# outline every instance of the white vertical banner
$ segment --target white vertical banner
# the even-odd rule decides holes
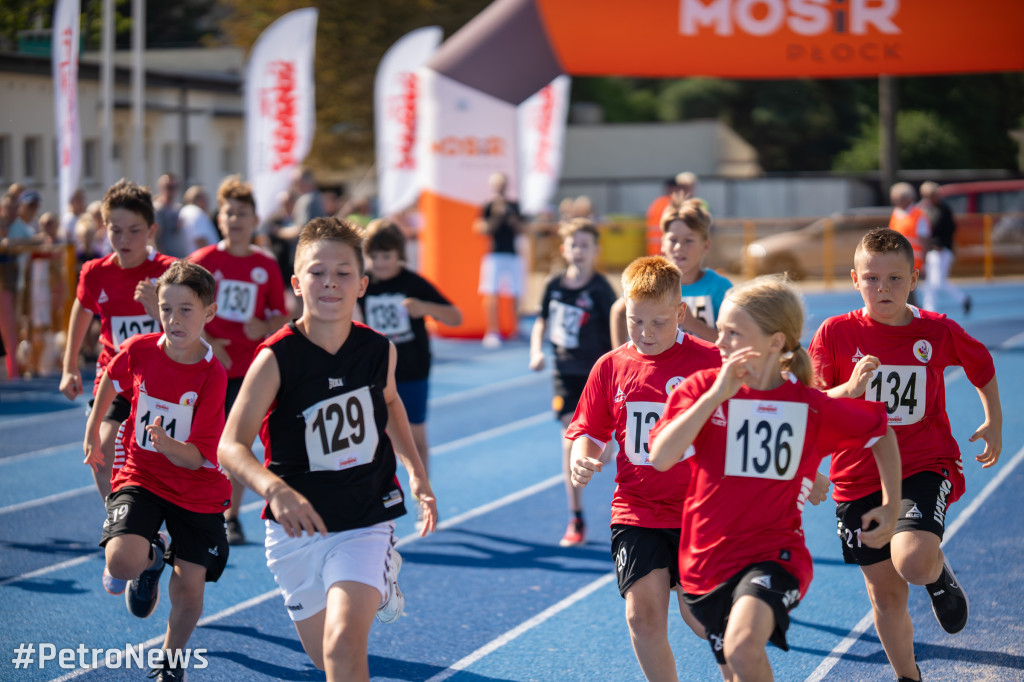
[[[80,0],[57,0],[52,27],[52,65],[54,88],[55,117],[59,187],[59,212],[65,210],[79,182],[81,171],[82,157],[81,133],[78,112],[77,89],[79,58]]]
[[[501,172],[507,176],[507,198],[518,201],[519,193],[516,147],[516,106],[451,79],[426,67],[420,73],[423,90],[418,157],[424,168],[421,175],[423,188],[443,197],[475,206],[482,205],[492,194],[488,181],[491,174]]]
[[[285,14],[264,30],[252,48],[248,61],[245,84],[248,178],[252,186],[258,215],[265,218],[274,211],[277,194],[289,188],[294,170],[301,165],[310,148],[315,129],[314,60],[318,9],[305,8]]]
[[[525,215],[537,215],[548,207],[556,191],[563,161],[565,132],[569,106],[570,76],[561,75],[518,106],[517,111],[520,194],[520,208]]]
[[[422,184],[419,174],[423,165],[417,154],[418,128],[423,95],[422,84],[418,72],[435,53],[442,39],[442,29],[435,25],[414,30],[401,38],[382,57],[376,73],[374,98],[376,159],[378,186],[378,211],[380,215],[389,215],[397,213],[414,203],[418,197]]]

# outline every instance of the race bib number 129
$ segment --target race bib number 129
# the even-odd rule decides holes
[[[369,387],[364,387],[320,401],[303,412],[305,423],[305,442],[310,471],[337,471],[373,462],[379,439]]]
[[[727,444],[725,470],[725,475],[780,480],[790,480],[794,478],[799,467],[805,440],[808,404],[782,401],[771,401],[732,399],[728,404]]]

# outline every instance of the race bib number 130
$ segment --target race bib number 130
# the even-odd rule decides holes
[[[727,441],[725,475],[780,480],[790,480],[794,478],[799,467],[805,440],[808,407],[805,403],[733,399],[728,404]]]
[[[305,423],[305,442],[310,471],[337,471],[373,462],[379,439],[369,387],[364,387],[320,401],[303,412]]]

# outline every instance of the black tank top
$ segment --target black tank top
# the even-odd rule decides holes
[[[405,515],[403,494],[395,475],[396,461],[393,445],[385,432],[388,417],[383,392],[387,379],[389,343],[386,337],[356,322],[342,347],[333,355],[309,340],[291,322],[261,344],[273,351],[280,370],[281,386],[264,421],[260,436],[265,448],[266,467],[307,498],[323,519],[329,532],[361,528]],[[268,504],[262,516],[273,519]]]

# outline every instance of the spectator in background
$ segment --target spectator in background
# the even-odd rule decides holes
[[[64,307],[68,297],[68,282],[65,264],[64,242],[60,220],[57,215],[47,211],[40,218],[40,238],[46,241],[31,252],[30,263],[29,302],[30,317],[31,371],[38,376],[52,376],[57,369],[59,358],[55,342],[55,331],[63,326]]]
[[[372,214],[369,200],[365,197],[361,197],[357,199],[354,199],[349,207],[349,212],[345,219],[364,228],[368,225],[372,218]]]
[[[61,219],[61,227],[60,232],[62,241],[66,243],[75,243],[76,226],[79,219],[85,212],[87,208],[84,191],[80,188],[75,190],[70,198],[67,211]]]
[[[90,217],[95,231],[90,235],[92,239],[87,250],[85,244],[81,242],[76,243],[76,250],[83,254],[93,254],[84,260],[110,255],[112,248],[107,237],[106,223],[102,215],[102,201],[94,201],[89,204],[86,210],[86,215]],[[76,240],[80,232],[76,226]]]
[[[17,196],[7,191],[0,200],[0,339],[3,345],[7,378],[16,380],[20,378],[20,369],[17,362],[16,353],[18,344],[17,323],[15,312],[15,298],[17,290],[18,272],[18,262],[11,244],[13,240],[10,230],[17,217]]]
[[[888,227],[900,233],[911,243],[914,257],[914,267],[919,273],[919,279],[924,276],[924,256],[931,233],[931,226],[927,215],[922,207],[916,203],[916,192],[911,184],[904,182],[900,182],[893,185],[890,190],[890,196],[891,202],[894,207]],[[916,291],[912,289],[907,302],[913,306],[917,307]]]
[[[209,206],[209,197],[205,189],[200,185],[193,185],[184,194],[184,204],[179,211],[179,221],[189,255],[200,248],[220,242],[221,236],[208,214]]]
[[[928,181],[921,184],[922,207],[931,222],[931,245],[925,256],[925,265],[927,276],[924,288],[924,309],[937,311],[937,296],[944,292],[957,300],[965,315],[971,312],[971,298],[948,280],[954,258],[954,236],[956,225],[951,209],[942,199],[938,191],[940,186],[934,182]]]
[[[181,205],[177,202],[176,197],[179,186],[177,178],[173,173],[161,175],[158,181],[158,191],[153,200],[158,228],[155,239],[157,252],[177,258],[183,258],[191,252],[179,219]]]
[[[312,219],[326,216],[322,197],[315,183],[313,174],[310,169],[302,169],[297,171],[294,183],[295,190],[297,194],[292,214],[294,224],[299,230]]]
[[[522,231],[523,225],[518,204],[505,198],[507,180],[503,173],[495,173],[490,176],[489,183],[494,195],[488,203],[483,206],[481,217],[475,222],[475,231],[490,238],[490,247],[481,264],[479,292],[485,299],[486,327],[483,343],[485,348],[494,349],[501,347],[499,317],[499,294],[514,298],[514,309],[518,312],[518,300],[523,292],[523,265],[515,247],[516,237]]]
[[[661,217],[672,201],[672,195],[676,190],[675,176],[664,181],[664,194],[654,199],[648,207],[645,220],[646,230],[646,255],[660,255],[662,238]]]

